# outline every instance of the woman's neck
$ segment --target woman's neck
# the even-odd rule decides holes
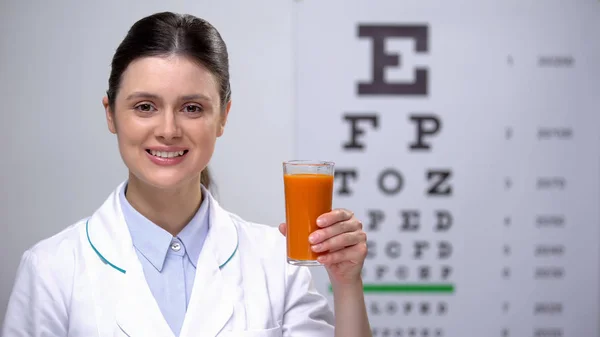
[[[159,189],[144,183],[134,176],[130,174],[126,193],[126,197],[129,203],[142,215],[174,236],[178,235],[181,230],[186,226],[196,213],[202,201],[202,192],[199,179],[194,183],[189,184],[169,190]]]

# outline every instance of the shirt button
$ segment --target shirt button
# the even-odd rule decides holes
[[[176,252],[180,251],[181,247],[181,245],[177,242],[173,242],[171,246],[171,249]]]

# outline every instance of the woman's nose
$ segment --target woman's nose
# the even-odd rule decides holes
[[[160,120],[160,125],[156,129],[156,136],[167,139],[171,139],[181,137],[181,128],[175,112],[167,112],[163,114]]]

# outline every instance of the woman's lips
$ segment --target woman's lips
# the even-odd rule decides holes
[[[150,160],[154,163],[161,166],[169,166],[176,165],[182,162],[186,157],[189,152],[188,150],[168,151],[164,151],[152,149],[147,149],[146,153]]]

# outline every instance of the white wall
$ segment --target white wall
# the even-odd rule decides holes
[[[225,136],[220,139],[211,164],[218,188],[218,197],[225,207],[251,220],[276,225],[284,219],[281,161],[292,157],[293,78],[291,1],[271,0],[239,1],[122,1],[116,0],[90,1],[65,0],[48,2],[11,0],[0,3],[0,140],[3,156],[0,166],[0,253],[2,257],[0,279],[0,315],[3,319],[19,259],[25,249],[94,211],[117,184],[126,178],[126,170],[120,158],[114,137],[106,128],[101,100],[106,88],[112,54],[131,24],[145,15],[164,10],[189,13],[208,19],[221,32],[230,50],[233,104]]]

